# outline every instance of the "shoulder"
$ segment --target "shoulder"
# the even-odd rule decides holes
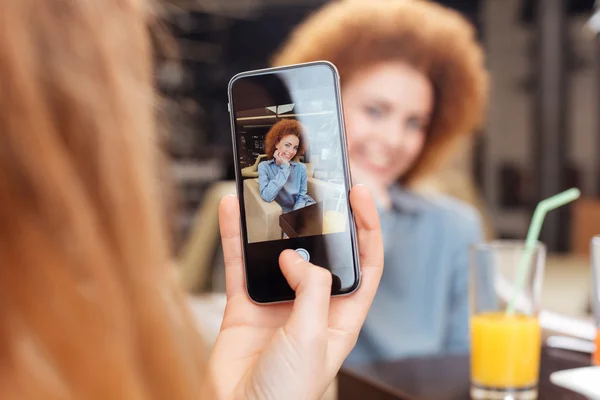
[[[296,161],[292,161],[291,160],[290,165],[293,169],[297,171],[296,173],[303,175],[307,173],[307,167],[304,163]]]
[[[470,242],[479,240],[482,236],[481,218],[478,212],[473,206],[447,195],[437,193],[435,194],[414,194],[421,198],[423,206],[423,212],[442,229],[447,232],[458,241],[468,241]]]
[[[425,211],[439,217],[457,222],[474,223],[479,223],[479,215],[475,208],[464,202],[450,196],[443,194],[416,194],[423,202]]]
[[[266,160],[268,161],[263,161],[258,164],[258,169],[259,171],[268,169],[271,163],[272,165],[273,161],[274,160]]]

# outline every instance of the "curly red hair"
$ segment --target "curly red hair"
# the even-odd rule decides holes
[[[273,65],[278,66],[320,60],[327,60],[335,64],[338,69],[342,83],[349,81],[356,73],[381,62],[398,61],[406,63],[428,77],[434,89],[434,106],[425,146],[416,163],[400,180],[408,184],[428,173],[434,172],[451,151],[457,141],[474,131],[483,120],[487,99],[488,76],[484,66],[484,59],[482,50],[477,42],[474,27],[457,12],[435,3],[422,0],[375,0],[365,1],[343,0],[328,4],[295,29],[288,41],[273,59]]]
[[[304,128],[297,120],[291,119],[282,119],[272,126],[265,138],[265,150],[269,159],[272,159],[277,145],[285,136],[293,135],[299,138],[299,144],[295,160],[299,156],[303,155],[305,150]]]

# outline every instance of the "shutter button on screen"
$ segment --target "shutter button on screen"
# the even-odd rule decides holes
[[[302,248],[299,248],[295,250],[302,258],[308,262],[310,261],[310,255],[308,251]]]

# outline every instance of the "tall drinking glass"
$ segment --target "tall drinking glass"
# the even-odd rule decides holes
[[[471,284],[470,289],[471,311],[470,322],[471,344],[471,397],[475,400],[491,399],[500,400],[524,400],[537,399],[541,342],[541,331],[538,321],[546,251],[544,244],[537,243],[531,251],[526,251],[524,241],[496,241],[476,245],[471,248]],[[515,312],[511,314],[506,313],[508,304],[512,301],[515,305]],[[515,290],[520,284],[521,290],[519,294]]]
[[[592,276],[592,303],[595,323],[596,325],[596,337],[595,341],[596,345],[596,350],[593,357],[593,364],[600,366],[600,236],[595,236],[591,242],[591,254]]]

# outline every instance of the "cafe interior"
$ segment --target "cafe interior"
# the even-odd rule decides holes
[[[507,308],[520,307],[536,318],[541,330],[541,351],[534,361],[539,380],[534,397],[490,397],[486,398],[600,399],[600,371],[592,368],[600,324],[600,257],[600,246],[592,239],[600,233],[600,5],[592,0],[436,0],[444,6],[457,10],[473,24],[483,50],[490,83],[485,121],[476,133],[463,140],[443,168],[419,182],[419,190],[442,193],[473,204],[482,218],[486,244],[476,244],[471,253],[498,252],[490,258],[472,256],[470,268],[475,270],[480,262],[520,264],[521,257],[505,250],[522,242],[527,256],[534,258],[535,271],[524,281],[517,270],[500,272],[495,288]],[[217,209],[221,198],[236,191],[227,95],[228,80],[238,72],[268,67],[274,54],[295,27],[328,1],[324,0],[171,0],[163,5],[164,18],[180,50],[176,58],[160,57],[157,66],[157,78],[170,126],[168,145],[172,174],[178,189],[178,211],[172,223],[176,239],[176,262],[180,279],[188,293],[200,334],[210,348],[218,334],[226,302],[223,256],[220,241]],[[490,363],[501,369],[501,361],[489,359],[478,362],[475,352],[500,353],[502,339],[512,334],[500,331],[486,341],[495,343],[495,347],[471,349],[472,354],[432,354],[344,366],[323,399],[466,399],[474,395],[469,383],[477,369],[482,381],[494,375]],[[247,134],[248,149],[240,163],[249,179],[262,156],[263,128]],[[539,304],[516,303],[513,294],[518,286],[526,286],[531,297],[539,296]],[[484,340],[485,323],[472,319],[472,344]],[[525,363],[510,366],[505,375],[527,375]],[[574,188],[559,205],[541,201]],[[546,250],[535,244],[536,237]],[[531,227],[537,224],[537,237]],[[489,386],[503,386],[499,381]]]

